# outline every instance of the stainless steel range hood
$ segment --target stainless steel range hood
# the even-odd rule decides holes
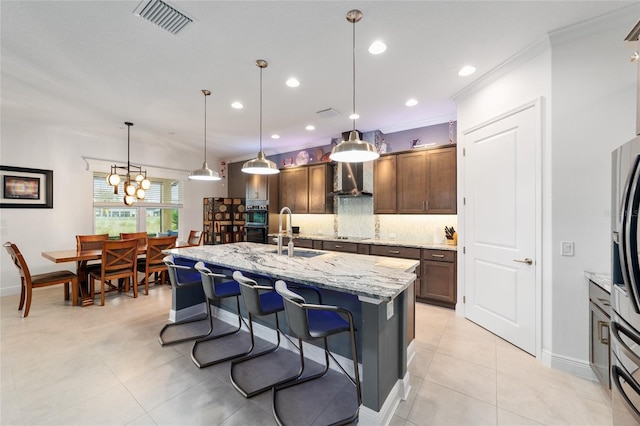
[[[340,189],[331,193],[331,195],[341,197],[368,197],[372,196],[372,193],[363,191],[363,163],[354,163],[342,162],[338,164],[341,169],[341,174],[342,176]]]

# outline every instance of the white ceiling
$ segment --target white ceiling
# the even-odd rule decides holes
[[[380,130],[390,132],[444,122],[455,117],[455,107],[450,97],[516,53],[542,39],[548,32],[636,3],[611,1],[167,1],[195,20],[191,25],[176,36],[132,14],[139,1],[0,1],[1,34],[1,105],[3,118],[13,117],[44,121],[67,131],[104,137],[125,137],[123,121],[133,121],[132,138],[177,145],[203,148],[204,102],[201,89],[212,90],[207,100],[207,139],[209,155],[228,160],[256,156],[259,137],[259,70],[254,63],[257,58],[270,62],[263,75],[263,145],[266,153],[285,152],[299,147],[324,144],[353,126],[348,117],[352,109],[352,26],[344,19],[348,10],[359,8],[364,18],[356,25],[357,109],[361,117],[356,124],[360,131]],[[383,55],[373,56],[366,49],[374,39],[384,40],[389,47]],[[456,73],[466,63],[477,67],[477,73],[464,79]],[[328,119],[317,116],[316,112],[331,107],[342,114]],[[283,84],[292,75],[301,80],[301,86],[294,90]],[[411,96],[420,102],[410,109],[403,104]],[[238,99],[245,108],[237,111],[229,106]],[[306,124],[315,124],[315,132],[305,130]],[[270,138],[272,132],[282,135],[278,141]]]

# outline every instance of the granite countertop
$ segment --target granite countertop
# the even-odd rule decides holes
[[[307,239],[328,241],[361,243],[366,244],[395,246],[430,249],[457,251],[457,246],[440,243],[414,241],[391,239],[368,238],[348,237],[345,238],[334,236],[315,234],[294,234],[294,244],[296,239]],[[269,234],[269,237],[277,237],[277,233],[275,234]]]
[[[585,276],[588,280],[592,281],[609,293],[611,293],[611,275],[603,273],[598,273],[587,271],[585,271]]]
[[[166,253],[245,272],[262,274],[277,279],[315,286],[374,299],[381,302],[394,299],[413,283],[416,278],[414,271],[419,264],[417,260],[307,249],[297,248],[294,252],[309,254],[318,253],[315,257],[305,257],[299,256],[291,258],[285,255],[277,255],[275,246],[256,243],[241,242],[230,244],[197,246],[171,249]]]

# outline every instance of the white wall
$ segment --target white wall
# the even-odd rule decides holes
[[[542,273],[541,282],[542,290],[541,325],[543,360],[552,366],[575,372],[588,372],[588,289],[584,279],[584,271],[609,272],[610,151],[633,136],[635,123],[635,73],[629,62],[631,51],[622,41],[635,22],[640,11],[635,7],[590,23],[566,29],[550,36],[550,42],[542,41],[476,85],[456,96],[459,135],[466,130],[536,98],[543,98],[542,176],[541,235]],[[560,240],[576,242],[575,257],[563,257],[559,255]],[[463,226],[463,213],[459,212],[459,227]],[[459,165],[464,163],[459,152]]]
[[[71,248],[75,248],[75,234],[93,234],[92,183],[92,171],[88,171],[83,156],[108,160],[117,160],[118,164],[126,163],[126,128],[122,133],[122,137],[115,140],[75,132],[71,129],[62,129],[40,123],[14,121],[3,108],[0,149],[0,165],[53,170],[53,191],[54,209],[0,209],[0,238],[3,242],[10,241],[16,243],[26,258],[32,274],[58,269],[76,270],[73,264],[55,264],[41,256],[41,252]],[[185,178],[189,170],[201,167],[202,161],[202,150],[186,150],[177,156],[174,149],[160,143],[147,143],[136,140],[136,126],[131,129],[131,160],[137,164],[185,170]],[[184,186],[184,205],[180,218],[180,238],[185,239],[190,229],[202,229],[202,197],[226,196],[226,185],[223,181],[214,183],[186,182]],[[0,257],[0,296],[18,293],[20,289],[18,273],[5,252]],[[208,158],[209,164],[221,164],[218,159]]]
[[[547,245],[552,259],[553,323],[553,355],[588,361],[588,289],[584,279],[584,270],[610,273],[610,244],[611,151],[635,135],[636,65],[628,61],[634,49],[624,43],[624,38],[635,24],[640,14],[640,5],[608,19],[590,23],[551,35],[552,52],[552,95],[553,103],[552,126],[553,154],[551,160],[552,192],[552,236]],[[575,257],[560,256],[560,241],[575,241]]]

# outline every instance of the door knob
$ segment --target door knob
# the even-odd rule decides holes
[[[533,264],[533,260],[529,258],[525,258],[524,260],[517,260],[515,259],[512,261],[520,263],[524,263],[528,265],[532,265]]]

